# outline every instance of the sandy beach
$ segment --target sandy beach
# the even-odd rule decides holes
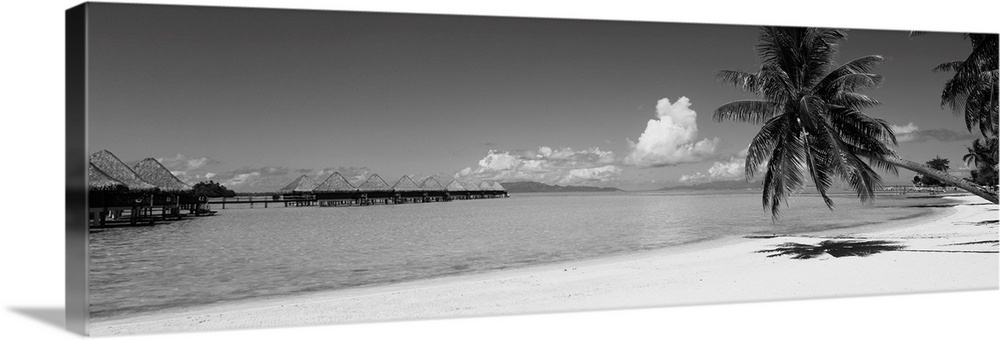
[[[615,257],[561,263],[527,268],[286,297],[228,303],[91,323],[90,335],[112,335],[257,327],[290,326],[451,317],[457,317],[702,304],[981,289],[998,289],[998,207],[972,195],[950,198],[962,203],[948,212],[902,223],[800,235],[779,235],[751,238],[737,237],[675,248]],[[835,257],[825,254],[809,259],[795,259],[758,252],[786,243],[815,244],[825,240],[888,241],[905,246],[902,250],[881,252],[864,257],[853,256]]]

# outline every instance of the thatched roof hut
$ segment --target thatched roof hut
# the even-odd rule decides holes
[[[492,184],[486,181],[484,181],[480,183],[479,188],[484,191],[492,191],[493,189]]]
[[[494,181],[492,184],[492,190],[497,191],[506,191],[506,187],[505,189],[498,181]]]
[[[158,161],[153,158],[146,158],[135,165],[133,169],[140,178],[164,191],[181,191],[192,190],[191,186],[181,181],[175,176]]]
[[[422,191],[422,189],[408,176],[404,175],[392,186],[392,189],[398,192],[407,191],[405,192]]]
[[[126,190],[129,188],[121,182],[112,178],[96,167],[92,163],[88,163],[88,188],[91,190],[107,191]]]
[[[306,175],[302,175],[294,180],[290,183],[278,191],[281,193],[311,192],[316,188],[318,184],[310,177]]]
[[[106,150],[102,150],[90,155],[89,159],[91,164],[109,177],[120,182],[125,185],[131,190],[151,190],[157,187],[145,181],[130,168],[113,154]]]
[[[469,191],[457,180],[452,180],[445,188],[446,191]]]
[[[446,190],[444,186],[439,183],[436,179],[432,177],[428,177],[421,182],[420,187],[422,189],[425,191],[444,191]]]
[[[313,189],[313,192],[324,192],[328,193],[335,192],[354,192],[358,190],[338,172],[334,172],[325,180]]]
[[[478,185],[476,185],[473,181],[469,180],[461,182],[464,187],[469,191],[478,191],[480,190]]]
[[[392,191],[392,187],[390,187],[378,174],[374,174],[369,176],[367,180],[357,187],[358,191],[369,192],[375,192]]]

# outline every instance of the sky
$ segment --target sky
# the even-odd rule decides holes
[[[754,71],[760,66],[755,52],[759,27],[751,26],[393,14],[350,12],[95,4],[91,13],[88,148],[92,153],[105,148],[131,164],[148,157],[156,158],[187,183],[214,180],[239,191],[273,191],[304,174],[320,181],[336,170],[357,183],[375,172],[391,184],[401,176],[510,181],[530,180],[559,185],[613,186],[630,190],[645,190],[710,181],[742,179],[744,149],[760,126],[737,122],[713,122],[712,111],[729,101],[755,98],[715,80],[718,70]],[[851,30],[841,43],[837,64],[874,53],[889,59],[875,71],[886,78],[881,87],[867,93],[884,104],[865,113],[896,126],[901,157],[920,162],[939,156],[950,159],[953,170],[963,168],[961,158],[976,135],[967,131],[961,118],[940,106],[940,92],[949,74],[931,72],[938,63],[965,58],[971,49],[959,33],[936,33],[910,39],[908,31]],[[914,174],[902,169],[898,178],[887,174],[887,182],[907,183]]]

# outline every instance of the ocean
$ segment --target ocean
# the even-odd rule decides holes
[[[793,197],[777,222],[762,207],[759,192],[670,193],[652,192],[539,194],[511,194],[511,198],[471,200],[437,203],[328,208],[313,207],[220,209],[218,215],[144,227],[106,229],[90,234],[90,299],[92,320],[98,321],[231,301],[359,287],[633,253],[743,235],[808,233],[888,222],[897,223],[938,211],[949,202],[931,198],[881,197],[872,205],[861,205],[853,195],[835,196],[836,210],[828,210],[819,198],[809,194]]]

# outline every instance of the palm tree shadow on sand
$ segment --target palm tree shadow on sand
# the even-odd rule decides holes
[[[852,256],[864,257],[886,251],[897,251],[905,248],[907,246],[898,244],[898,242],[874,240],[866,240],[862,241],[854,240],[826,240],[815,245],[789,242],[778,245],[776,248],[757,251],[756,253],[774,253],[766,257],[791,256],[792,259],[810,259],[818,257],[824,254],[828,254],[836,258]]]

